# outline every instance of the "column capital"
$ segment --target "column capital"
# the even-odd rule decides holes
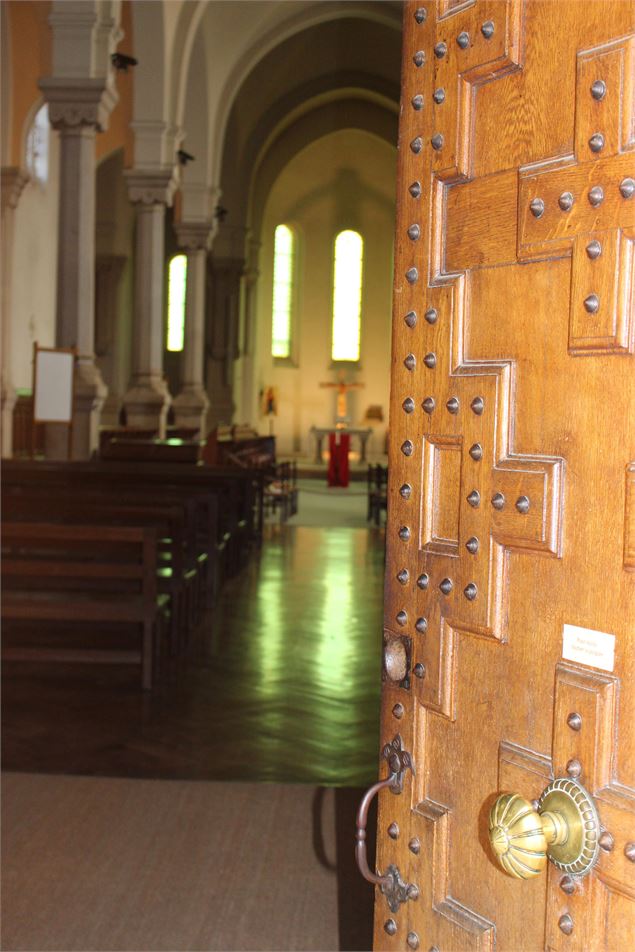
[[[24,188],[30,179],[29,174],[24,170],[16,166],[4,166],[1,170],[1,206],[3,211],[7,208],[15,209],[18,205],[19,199]]]
[[[187,251],[208,250],[214,235],[216,229],[215,225],[209,222],[181,222],[175,227],[179,247]]]
[[[107,83],[106,78],[70,78],[44,77],[39,80],[38,84],[49,106],[49,117],[52,127],[61,131],[83,127],[93,127],[99,131],[105,131],[108,127],[109,116],[118,101],[118,95],[115,89]]]
[[[129,123],[134,135],[134,149],[136,170],[145,171],[160,171],[167,168],[174,163],[177,152],[185,135],[183,128],[160,119],[134,119]]]
[[[149,206],[159,204],[171,206],[174,194],[178,184],[178,170],[176,166],[171,166],[153,170],[132,169],[124,172],[128,187],[129,198],[131,202]]]
[[[218,224],[217,210],[222,191],[218,186],[210,185],[205,182],[190,181],[187,176],[191,174],[188,166],[184,172],[181,187],[181,219],[185,222],[199,222],[206,221],[213,222],[215,231]]]

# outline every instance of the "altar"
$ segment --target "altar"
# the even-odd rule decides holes
[[[332,433],[340,433],[358,437],[360,442],[360,462],[366,462],[366,445],[369,437],[373,431],[372,428],[338,427],[333,426],[327,427],[320,427],[312,426],[310,432],[315,437],[316,445],[315,462],[318,463],[322,462],[322,449],[324,437]]]

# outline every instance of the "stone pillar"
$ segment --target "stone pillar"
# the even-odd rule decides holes
[[[2,257],[1,304],[1,370],[0,387],[1,409],[1,428],[0,432],[2,457],[12,456],[13,436],[13,413],[16,397],[11,368],[12,279],[15,213],[21,193],[29,178],[27,173],[16,167],[3,167],[1,174],[1,250]]]
[[[166,419],[171,400],[163,372],[165,255],[164,248],[165,208],[171,204],[176,184],[175,169],[171,168],[145,172],[133,170],[125,174],[128,181],[130,200],[137,205],[135,263],[135,283],[133,343],[133,371],[131,384],[123,400],[128,425],[156,429],[161,437],[165,436]]]
[[[248,260],[243,275],[243,293],[241,311],[239,342],[239,357],[235,367],[235,399],[240,402],[236,411],[238,420],[256,426],[259,417],[258,396],[255,377],[256,332],[256,305],[259,273],[258,262],[260,243],[249,239],[248,246]]]
[[[206,435],[205,427],[209,401],[204,384],[205,291],[206,283],[207,251],[211,236],[211,226],[207,223],[181,223],[177,228],[178,245],[185,251],[187,258],[187,275],[185,329],[183,357],[183,384],[180,392],[174,400],[175,422],[177,426],[198,427],[200,439]]]
[[[120,324],[122,276],[128,260],[125,255],[107,254],[98,254],[96,258],[95,352],[100,370],[108,382],[109,391],[108,396],[102,408],[101,421],[103,426],[114,426],[118,424],[122,394],[129,380],[129,367],[124,369],[125,362],[122,343],[122,331]]]
[[[73,458],[87,458],[98,444],[98,429],[101,408],[107,395],[107,390],[95,362],[94,347],[95,267],[95,133],[107,127],[108,116],[116,101],[116,95],[105,83],[104,79],[67,79],[47,78],[40,81],[40,86],[48,103],[51,125],[60,132],[60,179],[58,245],[56,346],[61,347],[75,347],[78,354],[74,400]],[[47,455],[65,456],[65,434],[57,441],[57,427],[47,434]]]
[[[208,390],[210,398],[209,421],[211,426],[215,426],[219,423],[232,423],[235,406],[233,398],[233,378],[234,362],[238,355],[238,333],[242,278],[245,259],[214,258],[211,271],[211,296],[208,326],[209,341],[208,348]]]

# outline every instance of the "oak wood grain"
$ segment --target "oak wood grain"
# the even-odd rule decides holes
[[[377,948],[502,949],[618,949],[615,941],[633,932],[635,866],[624,853],[635,825],[635,713],[634,668],[635,592],[632,569],[632,498],[629,462],[635,458],[632,239],[635,205],[623,180],[635,174],[632,54],[635,4],[617,2],[499,2],[405,4],[396,233],[385,615],[388,639],[403,612],[412,648],[413,677],[383,684],[382,743],[398,730],[417,770],[401,795],[379,794],[378,869],[396,863],[405,881],[417,884],[420,899],[399,906],[394,936],[386,934],[387,902],[376,897],[375,942]],[[615,844],[571,896],[561,890],[559,871],[520,884],[499,868],[488,845],[487,816],[497,795],[511,789],[533,800],[575,758]],[[563,624],[614,634],[616,649],[613,671],[563,659]],[[442,467],[432,449],[453,445],[462,465]],[[594,99],[591,88],[597,78],[607,85],[604,99]],[[583,722],[577,734],[567,716],[579,708]],[[413,243],[407,235],[411,223],[421,225],[421,239]],[[566,936],[558,921],[571,914],[574,931]],[[385,833],[392,821],[402,832],[395,842]],[[421,94],[428,109],[413,110],[413,95]],[[434,527],[457,540],[440,545]],[[412,65],[416,50],[426,53],[423,67]],[[415,401],[415,412],[403,411],[406,396]],[[402,362],[408,352],[416,359],[412,371]],[[404,279],[414,266],[417,280]]]

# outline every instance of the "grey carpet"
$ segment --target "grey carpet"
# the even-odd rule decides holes
[[[3,780],[3,950],[338,950],[338,887],[336,871],[335,791],[306,786],[215,783],[6,774]],[[359,908],[362,932],[371,911]]]

